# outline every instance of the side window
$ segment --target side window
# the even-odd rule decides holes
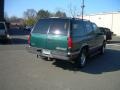
[[[89,33],[93,32],[92,24],[90,22],[86,22],[85,26],[86,28],[86,32]]]
[[[100,30],[95,23],[92,23],[93,29],[95,33],[100,33],[101,31]]]
[[[85,35],[84,23],[81,21],[75,21],[73,22],[72,23],[72,36],[81,36]]]

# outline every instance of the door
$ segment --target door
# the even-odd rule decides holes
[[[94,51],[96,47],[96,37],[95,39],[96,35],[95,36],[94,31],[91,23],[89,22],[85,22],[86,31],[86,35],[87,41],[89,45],[89,49],[94,52]]]
[[[93,24],[92,24],[95,36],[95,40],[96,44],[95,42],[97,48],[98,47],[99,47],[103,45],[103,42],[104,38],[101,31],[100,30],[94,22]]]

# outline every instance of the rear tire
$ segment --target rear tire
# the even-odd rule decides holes
[[[86,66],[87,58],[87,54],[86,49],[83,48],[78,58],[77,59],[76,63],[77,67],[82,68]]]

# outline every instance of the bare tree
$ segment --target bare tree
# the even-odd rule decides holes
[[[73,18],[78,16],[79,14],[80,16],[80,9],[78,7],[74,6],[70,3],[68,6],[68,9],[70,14]]]
[[[27,19],[32,19],[36,17],[37,12],[33,9],[26,9],[28,10],[24,12],[24,18]]]
[[[69,8],[69,12],[73,18],[77,16],[77,10],[75,6],[73,7],[71,3],[70,4],[68,7]]]
[[[55,17],[67,17],[66,13],[59,10],[55,13]]]
[[[47,10],[44,10],[42,9],[38,11],[37,16],[38,19],[42,18],[46,18],[50,17],[51,13]]]
[[[24,13],[24,24],[26,25],[30,25],[30,26],[35,24],[36,20],[37,12],[33,9],[27,9]]]

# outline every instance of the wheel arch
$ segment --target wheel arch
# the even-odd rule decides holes
[[[88,56],[89,52],[89,45],[87,44],[84,45],[82,45],[80,52],[80,54],[82,50],[85,49]]]

